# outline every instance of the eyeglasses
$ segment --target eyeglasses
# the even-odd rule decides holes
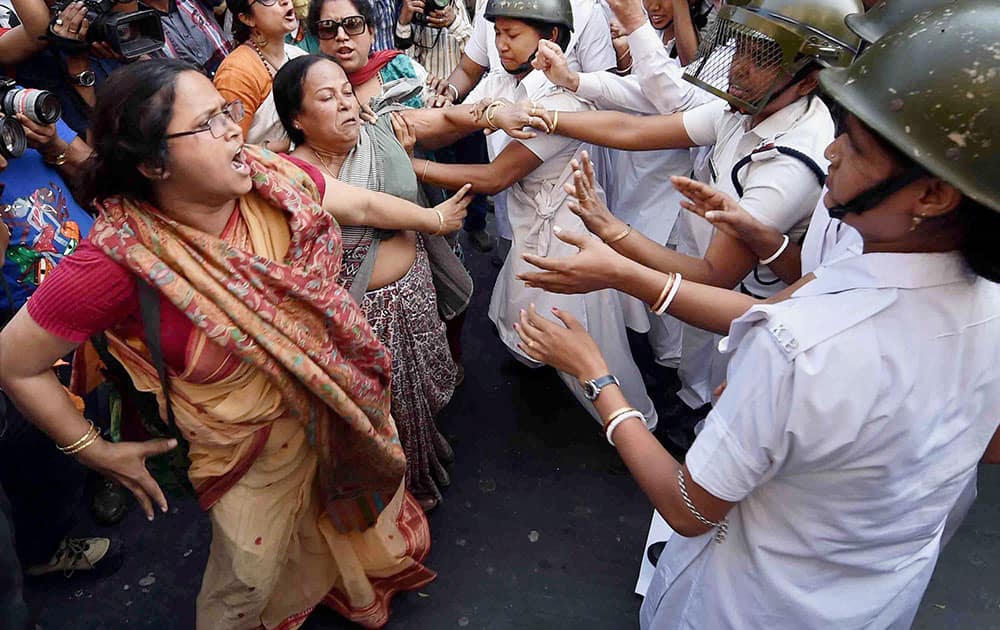
[[[252,6],[254,4],[259,4],[263,6],[268,7],[273,6],[281,0],[251,0],[248,4],[248,6]]]
[[[340,21],[331,19],[319,21],[316,26],[316,34],[319,39],[328,40],[336,37],[341,26],[347,35],[352,36],[360,35],[366,30],[367,24],[364,17],[357,15],[354,16],[349,16]]]
[[[208,131],[212,134],[213,138],[221,138],[225,135],[227,128],[227,118],[233,122],[238,124],[243,120],[245,113],[244,107],[241,100],[238,99],[226,104],[219,112],[209,117],[205,124],[195,129],[166,135],[163,139],[168,139],[192,135]]]

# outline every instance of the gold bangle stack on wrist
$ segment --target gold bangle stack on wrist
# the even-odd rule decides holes
[[[488,126],[494,131],[499,130],[493,120],[493,116],[496,112],[496,110],[505,106],[505,103],[501,101],[495,101],[488,105],[485,111],[485,118]]]
[[[72,444],[67,446],[61,446],[57,445],[58,450],[63,453],[69,455],[73,455],[82,451],[90,446],[100,438],[100,432],[96,427],[93,422],[90,422],[90,426],[85,434],[78,440]]]
[[[558,126],[558,122],[559,112],[555,111],[553,114],[553,123],[551,127],[548,132],[550,135],[556,132]]]

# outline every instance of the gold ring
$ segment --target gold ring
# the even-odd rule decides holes
[[[529,348],[534,348],[535,343],[531,340],[526,340],[526,343]]]

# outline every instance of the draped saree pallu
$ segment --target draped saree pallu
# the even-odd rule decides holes
[[[183,373],[171,375],[171,399],[178,427],[190,444],[190,477],[204,509],[209,510],[213,528],[212,547],[197,605],[199,628],[298,628],[315,606],[323,602],[364,627],[379,627],[388,620],[389,599],[398,591],[418,588],[436,576],[421,564],[429,549],[429,530],[417,503],[401,488],[406,463],[389,410],[390,358],[347,291],[337,283],[341,253],[340,232],[333,218],[320,207],[317,187],[307,174],[275,154],[248,147],[253,184],[220,239],[172,221],[149,205],[106,199],[90,237],[103,251],[155,287],[194,323]],[[129,371],[138,389],[156,393],[163,408],[161,385],[140,341],[110,336],[110,349]]]

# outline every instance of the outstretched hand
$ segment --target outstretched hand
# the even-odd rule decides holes
[[[439,205],[435,206],[435,210],[439,211],[444,222],[435,233],[437,235],[449,234],[455,232],[461,228],[467,213],[467,208],[475,195],[469,194],[472,185],[467,183],[454,195]]]
[[[755,252],[758,244],[772,232],[780,240],[781,236],[780,232],[758,221],[732,197],[715,189],[708,185],[686,177],[673,176],[671,180],[675,188],[688,199],[679,202],[683,208],[705,219],[722,232],[747,244]]]
[[[625,259],[611,248],[589,234],[568,232],[556,226],[553,231],[557,238],[580,249],[578,253],[569,257],[557,258],[544,257],[531,254],[524,254],[523,259],[530,264],[542,270],[538,272],[524,272],[517,276],[529,287],[540,288],[549,292],[565,294],[581,294],[616,286],[618,271]]]
[[[99,439],[90,447],[80,451],[77,457],[81,463],[116,481],[131,491],[142,507],[148,520],[154,520],[154,504],[163,512],[167,512],[168,504],[162,491],[145,466],[145,459],[168,452],[177,446],[177,441],[173,439],[158,439],[141,442],[128,442],[112,443]]]
[[[573,182],[564,184],[564,190],[575,199],[567,204],[570,210],[582,219],[587,228],[602,240],[606,242],[622,232],[625,227],[625,223],[613,215],[599,194],[594,167],[587,151],[582,151],[580,161],[572,160],[571,165],[573,169]]]
[[[522,341],[517,345],[528,357],[581,379],[592,378],[608,372],[608,368],[599,348],[593,338],[574,316],[557,308],[552,308],[552,314],[559,319],[562,325],[541,316],[532,303],[527,310],[521,310],[519,320],[514,327]]]

